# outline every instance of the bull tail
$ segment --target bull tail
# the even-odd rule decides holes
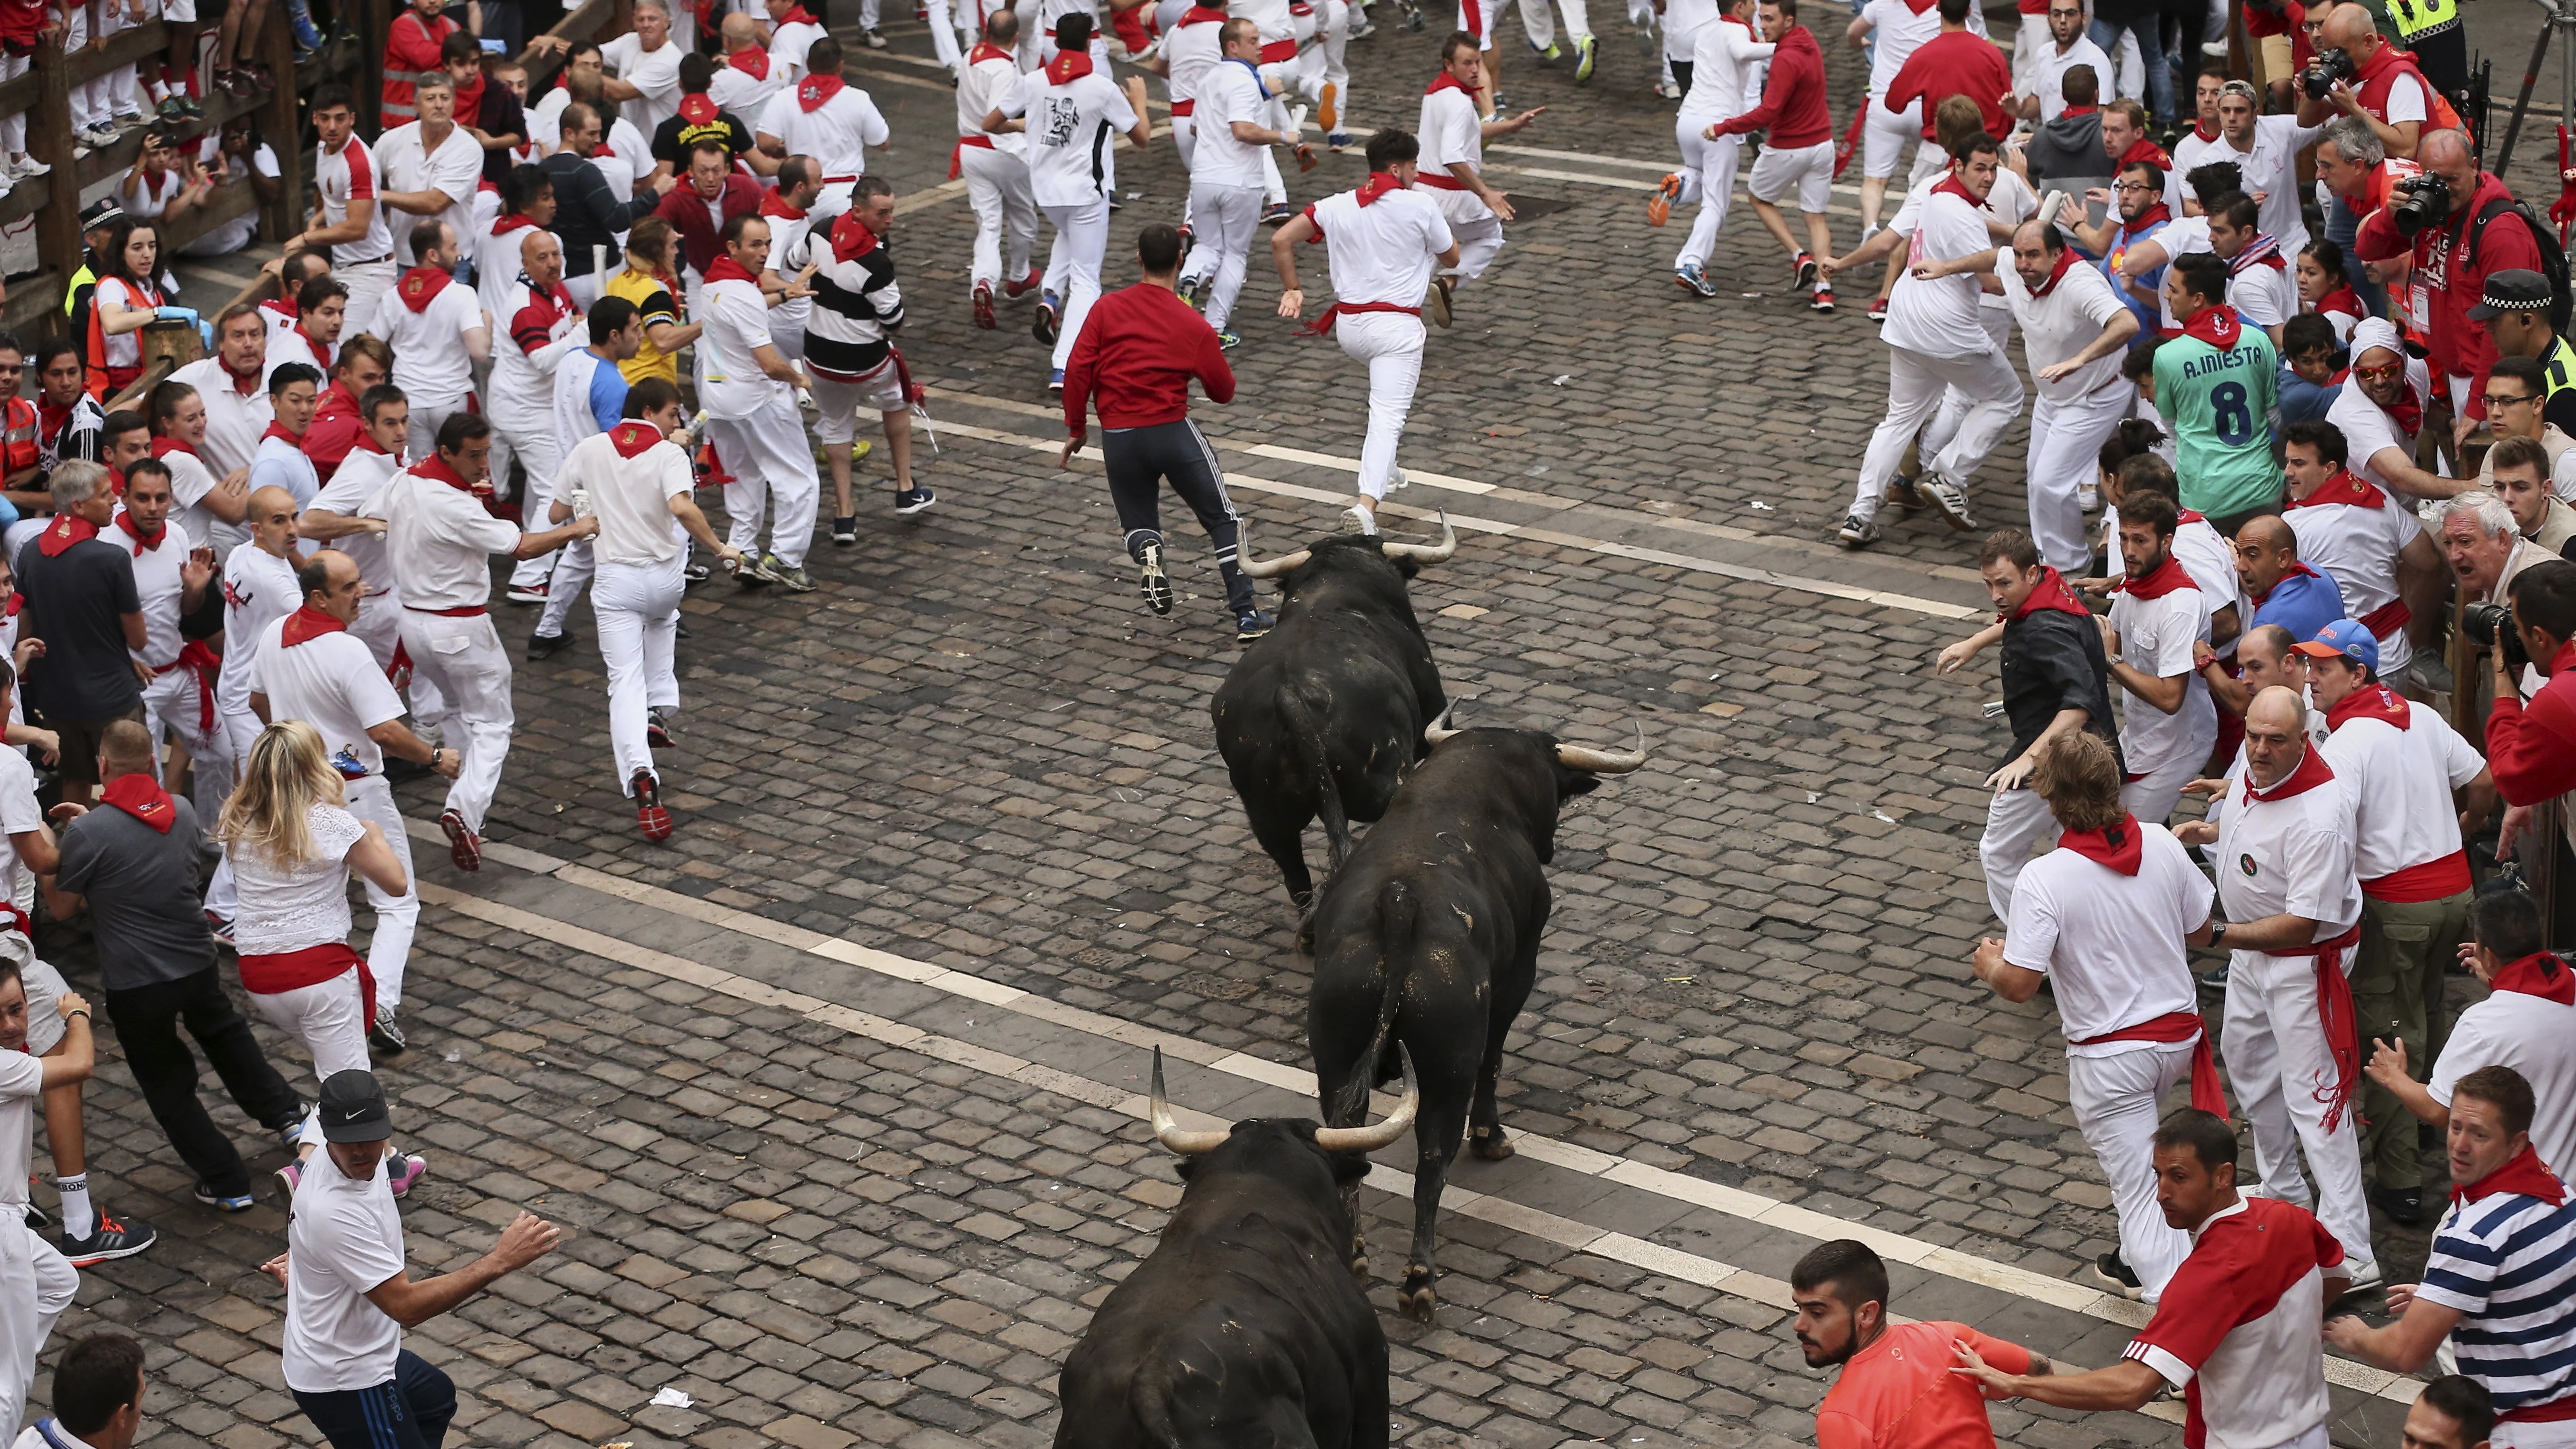
[[[1294,741],[1294,746],[1316,784],[1316,811],[1326,833],[1328,848],[1328,875],[1338,871],[1353,847],[1350,825],[1342,803],[1320,723],[1308,700],[1293,686],[1282,691],[1281,706]]]
[[[1367,1100],[1393,1031],[1418,932],[1419,902],[1403,880],[1391,880],[1381,889],[1379,901],[1381,956],[1384,984],[1370,1038],[1332,1107],[1331,1124],[1356,1124],[1365,1120]]]

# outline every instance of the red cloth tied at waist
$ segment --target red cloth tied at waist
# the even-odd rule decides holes
[[[953,180],[960,176],[962,168],[962,151],[969,146],[986,149],[994,149],[994,144],[990,136],[961,136],[953,148],[947,177]],[[1183,114],[1176,108],[1174,114]]]
[[[2132,1041],[2171,1043],[2194,1039],[2191,1085],[2191,1106],[2225,1118],[2230,1116],[2223,1086],[2213,1054],[2210,1035],[2198,1011],[2177,1011],[2094,1037],[2070,1041],[2070,1045],[2092,1045]]]
[[[1297,42],[1292,38],[1265,43],[1259,51],[1259,61],[1263,64],[1275,64],[1294,60],[1298,52]]]
[[[2473,883],[2466,851],[2462,849],[2439,858],[2361,882],[2364,894],[2371,899],[2397,903],[2410,903],[2440,900],[2472,890]]]
[[[1169,114],[1174,117],[1186,117],[1194,114],[1195,104],[1194,99],[1184,99],[1171,104]]]
[[[2550,1403],[2527,1405],[2499,1413],[2496,1417],[2496,1423],[2552,1423],[2576,1420],[2576,1395]]]
[[[1324,310],[1315,323],[1308,327],[1300,329],[1297,335],[1322,336],[1331,333],[1339,316],[1366,313],[1399,313],[1419,317],[1421,310],[1419,306],[1409,306],[1387,302],[1346,303],[1336,302]]]
[[[482,616],[488,612],[487,607],[482,605],[440,609],[422,608],[407,604],[403,606],[407,611],[440,617],[456,618]]]
[[[2316,1084],[2313,1099],[2326,1106],[2322,1127],[2331,1134],[2343,1119],[2360,1076],[2360,1057],[2356,1010],[2342,963],[2343,953],[2356,945],[2361,935],[2359,922],[2338,936],[2303,947],[2264,950],[2261,954],[2283,957],[2315,957],[2319,1019],[2335,1068],[2335,1081]]]
[[[243,989],[256,994],[277,994],[334,980],[352,968],[356,969],[363,1007],[362,1029],[375,1020],[376,985],[364,957],[342,942],[332,942],[291,952],[271,954],[244,954],[238,958]]]
[[[212,730],[216,719],[214,686],[222,664],[221,658],[204,640],[190,640],[185,642],[179,654],[171,664],[152,670],[156,678],[183,668],[194,670],[197,681],[201,733]]]
[[[1423,170],[1418,173],[1413,184],[1417,186],[1450,191],[1467,191],[1467,187],[1452,174]]]
[[[2383,641],[2392,637],[2410,622],[2412,617],[2411,608],[2402,600],[2395,600],[2360,617],[2358,621],[2371,631],[2374,637]]]

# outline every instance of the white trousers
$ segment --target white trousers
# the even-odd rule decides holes
[[[348,308],[349,327],[346,336],[362,335],[374,317],[377,304],[396,279],[395,267],[390,257],[334,270],[331,277],[349,287]]]
[[[0,119],[0,149],[12,158],[22,156],[26,150],[24,112]],[[31,69],[32,56],[14,56],[0,50],[0,84],[24,75]]]
[[[1892,178],[1906,145],[1917,145],[1917,168],[1926,153],[1937,154],[1938,148],[1921,143],[1922,103],[1919,98],[1901,111],[1889,111],[1875,91],[1864,96],[1865,117],[1862,141],[1864,177],[1882,180]]]
[[[398,1005],[420,910],[409,838],[388,781],[380,774],[346,784],[347,810],[360,821],[377,824],[405,873],[406,886],[400,895],[390,894],[370,880],[363,881],[366,896],[376,918],[367,956],[370,973],[375,978],[377,1002],[380,1010]]]
[[[79,1284],[78,1273],[56,1248],[25,1225],[22,1186],[19,1202],[0,1206],[0,1267],[0,1355],[0,1413],[13,1425],[27,1417],[28,1398],[41,1352],[61,1314],[72,1304]]]
[[[2201,756],[2178,758],[2148,772],[2141,778],[2124,782],[2121,793],[2123,807],[2143,822],[2166,824],[2178,802],[2182,788],[2195,778],[2205,762],[2205,751]],[[2152,708],[2133,699],[2128,704],[2130,709]]]
[[[1312,16],[1299,19],[1300,40],[1311,22],[1313,39],[1289,67],[1299,92],[1320,102],[1321,86],[1331,83],[1336,92],[1335,132],[1344,131],[1350,108],[1350,81],[1346,60],[1350,8],[1341,0],[1315,0]],[[1583,0],[1560,0],[1569,7],[1569,15],[1580,15]],[[1545,0],[1523,0],[1525,12],[1531,4],[1543,4]]]
[[[234,772],[220,714],[212,726],[201,726],[204,704],[195,670],[181,668],[156,676],[143,692],[147,729],[157,748],[165,728],[183,744],[191,757],[194,785],[192,796],[203,829],[212,829],[221,805],[229,794]]]
[[[1406,313],[1362,313],[1338,317],[1333,332],[1346,354],[1367,364],[1369,375],[1368,422],[1357,479],[1358,491],[1381,501],[1397,481],[1396,452],[1421,372],[1426,333],[1420,318]]]
[[[1050,360],[1052,368],[1065,368],[1083,323],[1100,292],[1100,277],[1107,238],[1109,211],[1106,197],[1071,206],[1048,205],[1041,208],[1056,231],[1045,283],[1063,302],[1059,337]]]
[[[1460,252],[1458,264],[1441,270],[1443,275],[1467,279],[1480,277],[1502,248],[1504,241],[1503,225],[1497,216],[1488,215],[1462,222],[1453,218],[1448,222]]]
[[[252,1005],[275,1028],[301,1042],[312,1058],[317,1085],[316,1104],[307,1110],[300,1134],[301,1144],[318,1147],[324,1143],[318,1121],[318,1083],[342,1070],[373,1070],[367,1049],[364,995],[354,967],[329,980],[279,993],[248,993]]]
[[[962,61],[958,31],[953,18],[950,0],[927,0],[927,20],[936,59],[953,72],[957,71]]]
[[[1023,158],[989,148],[967,147],[960,154],[961,176],[977,227],[970,284],[998,288],[1005,281],[1017,282],[1027,275],[1036,232],[1037,215]]]
[[[2079,1129],[2096,1158],[2113,1193],[2121,1257],[2139,1280],[2151,1305],[2190,1251],[2190,1236],[2167,1225],[2156,1199],[2153,1144],[2166,1092],[2189,1079],[2195,1043],[2151,1043],[2107,1056],[2067,1056],[2070,1106]]]
[[[444,404],[425,401],[415,402],[409,410],[406,441],[409,456],[417,459],[434,457],[436,453],[436,438],[446,419],[453,415],[472,411],[463,397],[453,402]],[[496,451],[500,442],[496,437]]]
[[[438,726],[446,746],[460,750],[462,768],[445,796],[444,809],[456,811],[469,829],[480,837],[507,756],[515,720],[511,691],[511,665],[489,614],[450,617],[406,609],[400,624],[400,634],[416,675],[436,689],[439,713],[428,721]]]
[[[2030,530],[2044,562],[2071,576],[2090,567],[2091,552],[2078,491],[2096,482],[2100,449],[2132,406],[2136,389],[2124,380],[2071,401],[2057,402],[2042,394],[2033,405],[2026,476]]]
[[[793,398],[781,392],[747,419],[710,419],[709,431],[723,469],[732,478],[723,488],[731,544],[749,554],[757,549],[765,513],[769,527],[770,549],[784,566],[801,567],[811,546],[820,494],[820,480],[802,420]]]
[[[1730,135],[1711,142],[1703,134],[1705,127],[1694,121],[1676,123],[1676,137],[1682,156],[1680,204],[1698,204],[1697,216],[1675,260],[1676,270],[1690,266],[1704,266],[1712,254],[1731,204],[1733,187],[1742,152],[1742,137]]]
[[[1978,847],[1991,908],[1998,921],[2008,922],[2011,898],[2019,876],[2033,859],[2034,847],[2061,829],[2045,800],[2033,789],[2021,788],[1994,793],[1990,801],[1986,826]]]
[[[2262,1194],[2314,1210],[2321,1223],[2336,1236],[2355,1266],[2376,1262],[2363,1186],[2358,1133],[2349,1106],[2329,1132],[2325,1127],[2326,1097],[2335,1070],[2319,1016],[2315,958],[2232,951],[2221,1041],[2239,1111],[2251,1123]],[[2298,1162],[2303,1149],[2318,1192],[2313,1199]],[[2342,966],[2348,975],[2352,957],[2346,952]]]
[[[560,470],[561,456],[550,411],[524,410],[516,404],[504,405],[497,399],[487,415],[492,427],[489,476],[497,485],[506,480],[511,459],[516,456],[523,470],[523,487],[518,499],[523,532],[544,532],[553,526],[546,521],[545,504],[551,500],[554,480]],[[532,586],[544,583],[555,565],[557,553],[551,552],[515,562],[511,576],[513,586]]]
[[[648,708],[676,708],[681,701],[674,666],[674,640],[678,609],[685,590],[684,558],[677,555],[665,565],[651,566],[608,563],[600,565],[593,598],[600,650],[606,667],[611,739],[617,778],[623,791],[632,796],[632,778],[640,769],[659,779],[647,740]]]
[[[1529,39],[1535,49],[1543,51],[1555,43],[1556,25],[1547,0],[1520,0],[1520,13]],[[1586,0],[1556,0],[1562,10],[1569,42],[1577,44],[1591,37]]]
[[[2025,14],[2019,16],[2019,28],[2016,32],[2012,60],[2012,75],[2017,92],[2027,94],[2032,92],[2031,75],[2046,48],[2053,48],[2053,39],[2045,14]],[[2096,76],[2097,83],[2106,83],[2114,78]]]
[[[1245,283],[1252,244],[1257,235],[1262,204],[1258,188],[1201,182],[1190,187],[1191,214],[1197,238],[1194,251],[1211,259],[1208,268],[1212,275],[1202,308],[1210,328],[1225,332],[1234,305]]]
[[[565,633],[571,611],[595,573],[593,544],[588,540],[581,540],[567,546],[558,552],[550,579],[547,599],[542,608],[540,619],[533,632],[539,636],[554,637]]]
[[[1954,438],[1927,466],[1956,482],[1971,476],[2007,426],[2018,416],[2022,395],[2021,383],[2000,351],[1940,359],[1891,344],[1888,413],[1867,444],[1852,512],[1865,521],[1875,518],[1907,446],[1939,410],[1946,391],[1955,386],[1971,403]]]
[[[253,712],[221,710],[220,704],[216,727],[222,738],[220,752],[224,767],[228,772],[225,792],[227,797],[264,726]],[[210,914],[226,920],[234,918],[238,904],[229,856],[226,851],[209,877],[204,906]]]

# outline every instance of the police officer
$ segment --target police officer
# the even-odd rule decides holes
[[[2398,46],[2411,52],[2420,71],[2445,98],[2456,99],[2468,86],[2469,65],[2457,0],[2388,0],[2387,10],[2398,33]]]
[[[2544,273],[2526,269],[2504,269],[2488,275],[2480,299],[2465,310],[2467,320],[2485,325],[2501,357],[2523,356],[2539,361],[2546,374],[2547,393],[2543,419],[2576,436],[2576,349],[2553,326],[2553,288]]]

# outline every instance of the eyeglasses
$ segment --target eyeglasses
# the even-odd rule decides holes
[[[2369,381],[2382,381],[2395,379],[2401,377],[2404,371],[2404,363],[2392,363],[2381,367],[2371,368],[2355,366],[2352,371],[2353,376]]]
[[[2504,396],[2488,393],[2483,396],[2484,405],[2491,410],[2509,405],[2523,405],[2539,401],[2539,395],[2518,395]]]
[[[2125,193],[2157,193],[2162,188],[2142,183],[2131,183],[2123,181],[2115,183],[2114,190]]]

